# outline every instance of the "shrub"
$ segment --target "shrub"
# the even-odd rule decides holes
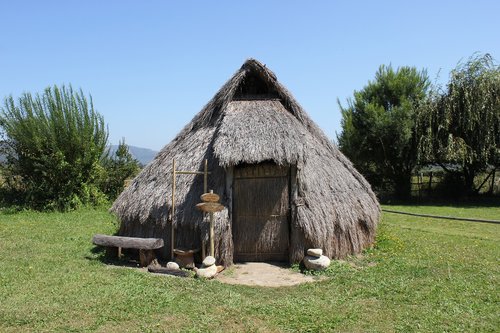
[[[101,190],[107,195],[109,199],[114,199],[123,191],[126,180],[136,175],[140,171],[139,163],[130,153],[124,139],[120,143],[113,157],[109,155],[109,153],[104,156],[102,161],[103,171],[103,177],[101,181]]]
[[[55,86],[46,89],[42,95],[33,96],[29,93],[23,94],[16,103],[12,96],[6,98],[0,117],[0,124],[4,138],[2,149],[7,159],[2,165],[2,175],[7,192],[14,195],[11,199],[31,208],[38,209],[70,210],[84,204],[100,204],[105,198],[97,185],[100,178],[100,160],[107,146],[108,132],[102,116],[94,110],[91,96],[87,101],[82,91],[74,92],[71,86],[59,88]]]

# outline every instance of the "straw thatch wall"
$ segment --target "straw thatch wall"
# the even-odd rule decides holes
[[[172,159],[176,158],[177,170],[202,170],[204,158],[209,160],[209,188],[221,195],[221,200],[226,209],[216,215],[215,232],[216,258],[225,265],[232,264],[233,250],[231,226],[232,207],[231,186],[233,167],[239,164],[272,161],[279,165],[290,166],[292,171],[290,261],[297,262],[302,259],[307,248],[320,247],[329,257],[338,258],[359,252],[373,242],[380,212],[377,200],[369,185],[347,159],[311,120],[290,94],[276,79],[275,75],[256,60],[248,60],[191,122],[156,157],[133,181],[115,202],[112,208],[122,222],[119,234],[144,237],[161,237],[165,240],[164,256],[170,257],[170,211]],[[208,223],[204,221],[202,213],[194,209],[203,190],[203,180],[201,176],[182,175],[177,177],[175,225],[176,229],[175,247],[200,248],[201,238],[208,239]]]

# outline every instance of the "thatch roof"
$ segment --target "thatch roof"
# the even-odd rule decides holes
[[[309,132],[291,113],[286,110],[279,100],[242,100],[230,102],[225,111],[214,142],[214,152],[221,166],[233,166],[243,162],[248,163],[256,163],[267,160],[272,160],[279,164],[295,164],[307,154],[307,141],[314,140],[314,137]],[[316,139],[315,143],[319,144]]]
[[[122,223],[119,233],[123,235],[163,238],[169,248],[169,235],[172,159],[176,158],[177,170],[202,170],[204,158],[209,159],[209,188],[222,195],[222,203],[228,208],[216,215],[216,257],[226,264],[232,263],[231,206],[226,187],[226,172],[230,167],[243,163],[257,163],[265,161],[273,161],[280,165],[296,165],[297,197],[293,198],[296,215],[291,224],[300,232],[292,234],[290,253],[292,262],[300,261],[308,247],[321,247],[329,257],[340,258],[348,254],[357,253],[373,242],[380,212],[377,200],[368,183],[354,168],[352,164],[311,120],[291,95],[277,80],[275,75],[257,60],[249,59],[194,118],[156,157],[131,183],[113,204],[112,211],[118,215]],[[203,189],[201,176],[183,176],[177,178],[176,203],[176,246],[199,247],[200,237],[207,238],[206,226],[201,213],[193,209]]]

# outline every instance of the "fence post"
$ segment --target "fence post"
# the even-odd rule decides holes
[[[432,184],[433,172],[431,171],[429,176],[429,180],[428,191],[429,195],[431,194],[432,190]]]
[[[495,177],[496,173],[496,169],[493,169],[492,178],[492,180],[490,190],[490,194],[493,194],[494,193]]]

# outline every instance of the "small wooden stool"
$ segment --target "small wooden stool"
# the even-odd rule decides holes
[[[175,258],[175,262],[177,262],[181,268],[186,268],[191,269],[195,267],[194,262],[194,253],[198,253],[199,249],[188,250],[178,249],[174,249]]]

